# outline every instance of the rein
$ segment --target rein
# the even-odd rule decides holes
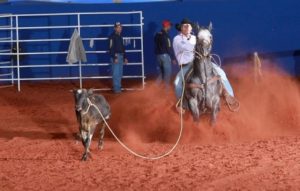
[[[220,80],[220,76],[218,75],[219,76],[215,76],[208,80],[205,80],[207,81],[203,84],[191,83],[187,83],[187,87],[192,89],[193,88],[204,89],[206,85],[210,84],[218,80]],[[204,56],[195,50],[194,53],[195,53],[195,57],[197,57],[198,59],[202,59],[207,56]],[[192,68],[188,75],[186,76],[190,76],[193,71],[193,68]],[[214,58],[210,55],[206,57],[212,58]],[[206,70],[205,73],[206,75]]]

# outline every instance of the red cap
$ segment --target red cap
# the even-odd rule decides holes
[[[173,24],[168,20],[163,20],[162,22],[162,26],[165,27],[169,27]]]

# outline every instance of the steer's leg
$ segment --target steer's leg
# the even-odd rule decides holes
[[[82,135],[81,128],[82,130],[81,125],[79,125],[79,132],[76,133],[75,138],[76,142],[74,143],[79,144],[77,143],[81,140],[84,140],[82,139]]]
[[[87,160],[88,156],[90,152],[89,148],[90,148],[91,141],[93,136],[93,134],[95,130],[96,125],[92,125],[94,126],[89,126],[89,132],[87,133],[87,137],[85,143],[85,151],[83,155],[82,160],[85,160],[83,161]]]
[[[102,126],[100,132],[100,136],[98,146],[99,149],[102,150],[104,145],[104,140],[103,140],[105,132],[105,128],[106,126],[104,122],[103,121]]]
[[[82,143],[84,147],[85,151],[82,157],[82,160],[86,160],[87,156],[87,148],[88,136],[88,132],[87,132],[83,130],[81,130],[81,133]]]

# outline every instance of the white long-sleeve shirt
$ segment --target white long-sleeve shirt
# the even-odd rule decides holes
[[[175,55],[179,65],[184,65],[189,63],[193,61],[194,59],[194,51],[193,53],[196,43],[196,37],[193,35],[192,34],[189,38],[183,35],[183,34],[179,34],[173,38],[173,47]]]

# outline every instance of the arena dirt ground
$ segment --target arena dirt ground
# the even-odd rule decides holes
[[[83,151],[82,145],[75,140],[75,134],[79,131],[75,116],[73,95],[69,91],[76,86],[70,83],[23,83],[21,93],[17,92],[15,87],[0,89],[0,190],[6,191],[19,190],[161,190],[295,190],[300,190],[300,102],[299,83],[281,73],[272,71],[264,74],[263,80],[258,84],[254,84],[251,77],[239,72],[240,75],[232,76],[233,85],[237,96],[241,103],[240,111],[236,113],[230,113],[223,103],[218,119],[217,125],[213,128],[208,125],[209,116],[203,116],[200,123],[193,123],[188,113],[184,117],[184,133],[179,145],[171,155],[160,160],[154,161],[144,160],[133,156],[126,151],[116,142],[107,130],[105,137],[105,146],[103,152],[97,149],[98,132],[94,138],[91,148],[92,158],[85,162],[80,161]],[[174,110],[174,95],[165,91],[149,82],[145,91],[125,92],[119,95],[115,95],[108,92],[101,92],[108,100],[112,107],[112,116],[109,123],[116,133],[127,144],[136,151],[152,156],[168,150],[176,140],[179,132],[180,117]],[[92,82],[90,86],[94,85],[101,82]]]

